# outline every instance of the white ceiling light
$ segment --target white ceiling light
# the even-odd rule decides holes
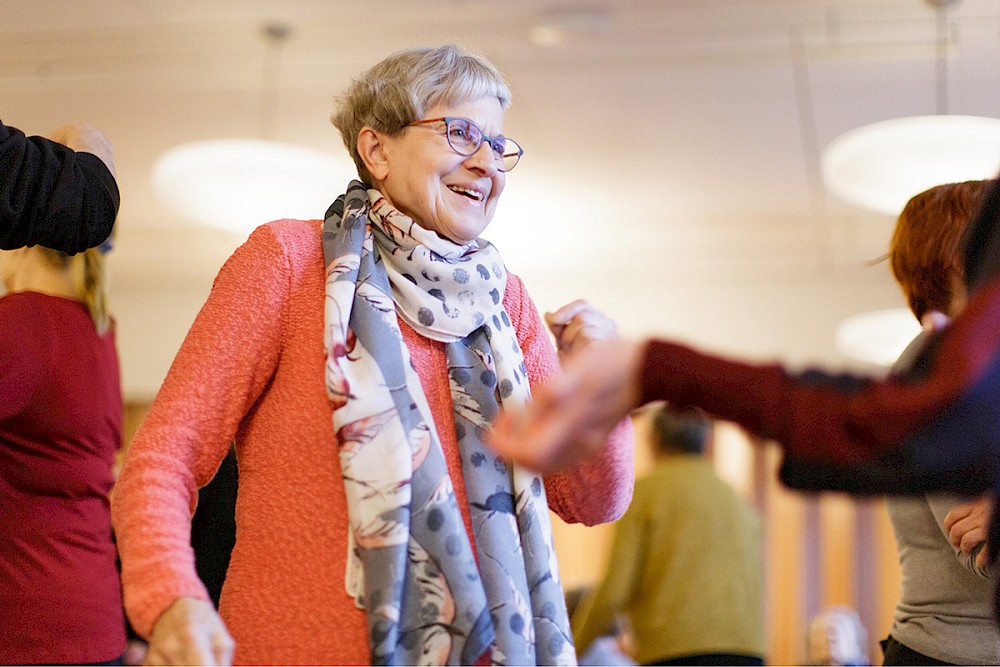
[[[937,93],[938,114],[898,118],[866,125],[844,133],[827,146],[822,157],[822,176],[827,189],[840,198],[857,206],[896,217],[911,197],[931,187],[947,183],[995,177],[1000,169],[1000,118],[947,114],[947,64],[945,60],[947,42],[946,7],[956,0],[927,0],[937,11],[938,26]]]
[[[357,174],[353,164],[346,156],[341,158],[313,149],[279,142],[249,139],[217,139],[180,145],[169,150],[158,158],[152,176],[155,193],[177,213],[197,222],[232,232],[243,234],[268,221],[280,218],[321,219],[334,197]]]
[[[855,205],[896,217],[911,197],[929,188],[946,183],[992,178],[1000,171],[1000,119],[975,116],[953,115],[926,115],[886,120],[854,129],[840,136],[827,146],[822,159],[823,178],[827,187],[833,194]]]
[[[837,326],[835,333],[835,350],[848,358],[887,367],[894,363],[906,347],[920,332],[920,326],[910,310],[906,308],[892,308],[863,313],[846,318]]]
[[[224,139],[220,138],[183,144],[165,151],[156,161],[152,172],[153,189],[159,198],[177,213],[197,222],[240,234],[246,234],[260,224],[279,218],[322,218],[328,206],[351,178],[356,178],[356,168],[346,154],[339,156],[310,148],[266,139]],[[265,73],[261,96],[260,133],[262,137],[274,136],[279,72],[278,49],[289,36],[289,28],[278,24],[267,24],[264,29],[272,57],[265,63]]]

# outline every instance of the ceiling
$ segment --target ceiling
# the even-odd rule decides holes
[[[218,268],[245,236],[207,229],[174,213],[151,192],[150,173],[156,155],[182,142],[217,137],[274,138],[343,155],[340,137],[328,121],[333,99],[355,75],[397,48],[453,41],[485,54],[505,73],[515,96],[503,130],[526,148],[486,235],[499,247],[512,271],[522,276],[541,311],[582,296],[616,317],[625,334],[672,336],[707,349],[752,358],[841,367],[851,364],[834,351],[834,330],[840,319],[863,311],[904,305],[885,264],[871,262],[885,252],[893,218],[860,210],[825,193],[820,178],[820,149],[843,131],[881,119],[938,112],[994,116],[1000,112],[1000,0],[961,0],[947,8],[947,91],[936,90],[937,10],[926,0],[550,0],[282,0],[96,0],[50,3],[33,0],[6,0],[0,31],[0,119],[31,134],[44,134],[71,120],[86,120],[106,131],[114,145],[123,201],[111,265],[126,397],[137,401],[154,395]],[[264,38],[264,25],[275,22],[291,29],[289,39],[277,46]],[[563,42],[548,46],[538,40],[559,29]],[[331,199],[344,187],[331,177]]]

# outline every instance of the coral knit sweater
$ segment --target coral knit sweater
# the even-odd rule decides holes
[[[226,262],[183,344],[154,403],[132,443],[113,497],[113,518],[122,559],[126,610],[136,630],[147,638],[158,616],[178,597],[209,598],[197,576],[189,543],[190,521],[200,487],[208,482],[235,439],[240,475],[236,514],[237,538],[220,603],[220,613],[236,642],[235,662],[282,664],[368,664],[369,652],[365,617],[345,591],[348,520],[330,406],[325,392],[323,336],[324,270],[319,221],[280,220],[260,227]],[[563,520],[591,525],[619,518],[630,502],[633,480],[631,425],[626,422],[617,428],[604,452],[576,468],[545,479],[550,506]],[[456,440],[443,344],[422,337],[400,321],[403,336],[428,399],[470,537],[472,533]],[[558,371],[558,360],[535,308],[519,279],[511,274],[503,300],[523,350],[529,378],[533,386]]]

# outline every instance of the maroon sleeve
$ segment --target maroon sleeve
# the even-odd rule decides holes
[[[777,364],[752,364],[721,358],[666,341],[651,341],[646,349],[642,383],[642,403],[662,399],[678,407],[696,406],[719,418],[738,423],[751,432],[780,443],[801,474],[814,474],[813,488],[853,488],[852,470],[864,477],[867,490],[877,493],[879,485],[898,487],[908,478],[913,487],[965,489],[990,482],[993,467],[981,463],[995,460],[1000,446],[1000,418],[994,402],[1000,383],[1000,278],[977,292],[963,313],[927,348],[910,373],[883,380],[815,370],[794,374]],[[840,472],[825,477],[819,473],[822,466],[837,466]],[[882,481],[887,471],[893,471],[894,482]],[[882,472],[868,470],[875,463]]]

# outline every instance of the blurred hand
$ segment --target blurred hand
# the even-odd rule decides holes
[[[585,300],[576,300],[552,312],[544,313],[545,321],[555,338],[560,355],[569,354],[593,342],[617,339],[619,336],[616,323]]]
[[[638,405],[644,344],[617,339],[590,343],[566,356],[562,374],[551,379],[533,394],[532,401],[521,411],[502,411],[487,436],[487,441],[499,454],[512,461],[543,474],[558,471],[599,451],[606,443],[611,430]]]
[[[137,666],[144,664],[148,646],[145,641],[138,639],[128,639],[125,651],[122,657],[122,661],[124,665]]]
[[[162,613],[154,625],[147,652],[143,665],[230,665],[235,644],[211,602],[194,598],[185,597],[178,599]]]
[[[70,123],[59,128],[47,138],[67,146],[75,151],[91,153],[102,160],[115,177],[116,171],[113,160],[113,152],[111,143],[105,134],[93,126],[83,123]]]
[[[976,499],[957,506],[951,510],[945,518],[944,525],[949,532],[949,540],[954,547],[960,549],[965,555],[970,555],[979,544],[983,545],[976,557],[976,564],[983,569],[988,565],[988,550],[985,545],[993,504],[993,498],[987,494]]]

